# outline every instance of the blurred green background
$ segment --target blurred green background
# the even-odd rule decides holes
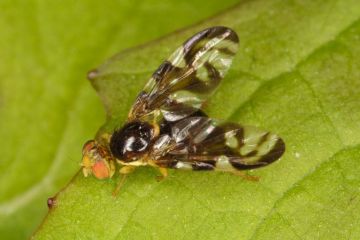
[[[47,213],[46,200],[69,183],[68,187],[57,196],[58,205],[53,209],[36,235],[37,239],[168,239],[296,239],[359,239],[360,190],[360,90],[360,5],[358,0],[243,0],[234,8],[238,1],[225,0],[159,1],[101,1],[90,0],[82,3],[73,1],[7,1],[0,1],[0,239],[22,239],[30,237]],[[110,194],[117,180],[99,181],[79,175],[69,182],[78,171],[83,143],[93,137],[105,120],[105,113],[98,97],[86,77],[86,71],[98,66],[115,53],[161,37],[176,30],[174,34],[140,48],[122,54],[99,69],[104,75],[93,81],[110,112],[105,128],[111,129],[125,118],[134,97],[155,68],[185,39],[204,27],[222,24],[233,28],[240,36],[240,49],[228,74],[206,109],[211,116],[263,127],[279,134],[285,141],[287,148],[285,155],[278,163],[256,171],[261,180],[257,185],[227,174],[172,171],[170,180],[159,183],[153,181],[154,169],[142,168],[131,176],[119,198],[113,199]],[[228,8],[232,9],[217,18],[203,22],[203,20]],[[200,21],[203,23],[183,31],[177,31]]]
[[[46,198],[53,195],[69,181],[79,168],[82,146],[85,141],[93,137],[100,125],[104,122],[105,114],[98,97],[86,79],[87,71],[97,66],[110,56],[121,50],[141,44],[208,17],[235,4],[237,0],[197,0],[175,1],[150,0],[146,1],[131,0],[77,1],[5,0],[0,2],[0,154],[0,239],[23,239],[30,236],[47,212]]]

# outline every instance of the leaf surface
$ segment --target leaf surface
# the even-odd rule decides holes
[[[99,132],[110,132],[122,124],[135,97],[157,66],[185,39],[207,26],[224,25],[232,28],[240,35],[240,49],[229,72],[223,83],[207,107],[207,111],[211,116],[262,127],[277,133],[283,138],[287,146],[287,151],[280,162],[251,173],[262,177],[259,183],[247,182],[231,174],[208,172],[189,172],[173,171],[167,180],[159,183],[154,180],[156,173],[152,168],[141,168],[130,176],[119,197],[115,199],[110,195],[118,179],[102,181],[77,175],[57,197],[56,204],[51,210],[36,234],[35,239],[217,239],[230,239],[360,239],[359,215],[360,209],[359,192],[360,128],[360,6],[357,0],[294,1],[258,0],[245,2],[217,17],[138,48],[121,53],[98,68],[98,76],[92,83],[98,92],[107,112],[107,121]]]

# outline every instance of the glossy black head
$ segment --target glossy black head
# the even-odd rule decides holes
[[[154,134],[154,130],[152,126],[145,122],[141,122],[137,121],[135,122],[131,122],[127,124],[122,128],[114,132],[111,138],[110,143],[110,149],[113,156],[125,162],[129,162],[137,160],[149,147]]]

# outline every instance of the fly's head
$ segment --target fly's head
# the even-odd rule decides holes
[[[82,152],[83,153],[82,162],[82,170],[85,177],[89,175],[94,175],[96,178],[101,179],[111,178],[115,171],[115,166],[113,158],[107,148],[101,145],[94,140],[90,140],[84,144]]]

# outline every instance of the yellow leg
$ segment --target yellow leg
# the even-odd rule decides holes
[[[165,168],[159,167],[159,171],[161,174],[161,176],[158,176],[156,177],[157,181],[161,181],[165,179],[168,175],[168,171],[167,168]]]
[[[128,166],[123,166],[119,171],[120,174],[124,175],[132,173],[135,169],[136,168],[135,166],[127,165]]]
[[[260,180],[260,177],[259,176],[255,176],[249,175],[245,172],[239,171],[235,171],[237,172],[232,172],[234,175],[239,176],[246,180],[256,182]]]
[[[135,169],[135,167],[133,166],[123,166],[119,171],[120,175],[122,176],[115,189],[112,194],[115,198],[117,196],[126,179],[127,175],[134,171]]]

